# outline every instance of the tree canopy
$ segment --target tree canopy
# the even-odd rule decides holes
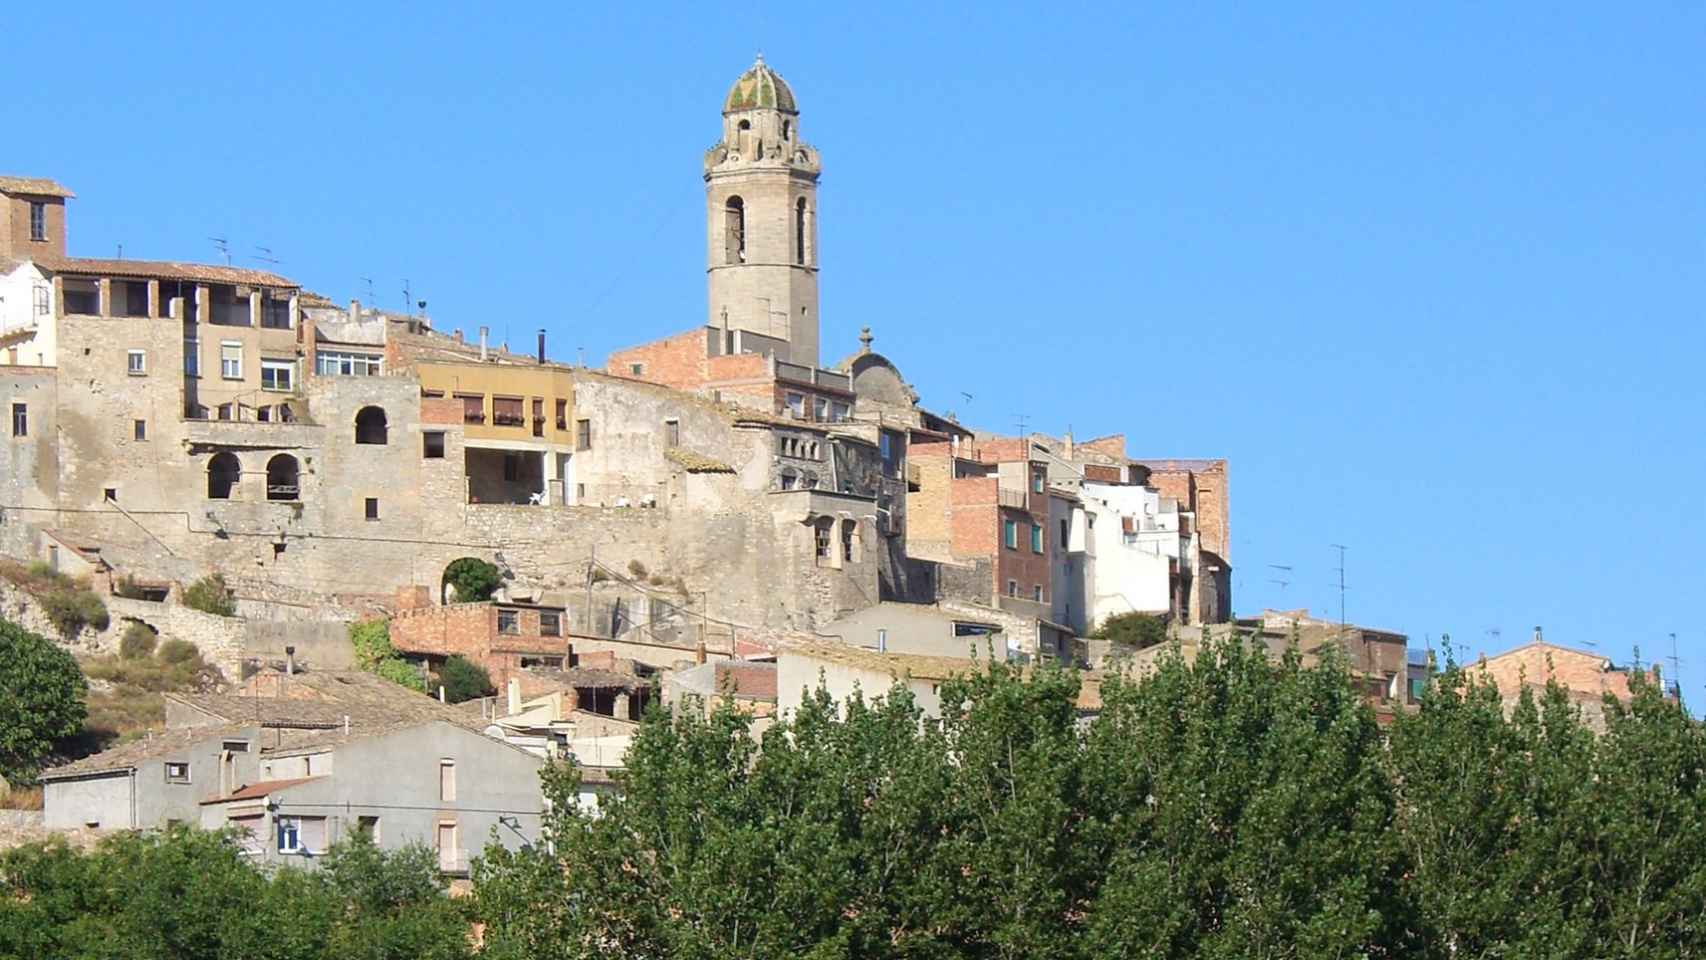
[[[75,660],[64,648],[11,622],[0,620],[0,711],[0,775],[10,780],[35,774],[58,740],[77,734],[86,716],[87,683]]]
[[[463,557],[451,562],[445,572],[444,579],[453,589],[456,602],[484,602],[490,599],[502,582],[500,569],[492,563],[474,557]]]
[[[1306,666],[1295,652],[1276,661],[1229,640],[1207,644],[1193,662],[1171,652],[1143,679],[1104,682],[1100,715],[1088,721],[1076,710],[1077,676],[1048,667],[1027,675],[1005,665],[942,685],[940,722],[925,717],[904,687],[838,707],[821,690],[754,740],[751,718],[730,710],[651,715],[632,742],[622,792],[591,808],[576,802],[579,771],[559,764],[544,774],[551,805],[543,843],[517,853],[493,848],[477,866],[473,897],[490,957],[1191,957],[1681,957],[1706,953],[1706,744],[1699,725],[1648,685],[1595,737],[1560,690],[1523,698],[1509,715],[1495,690],[1452,671],[1419,710],[1385,730],[1337,659]]]

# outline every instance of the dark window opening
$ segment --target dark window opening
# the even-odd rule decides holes
[[[463,414],[464,422],[479,424],[485,422],[484,405],[484,395],[474,395],[458,394],[456,398],[461,400],[463,407]]]
[[[147,434],[146,421],[139,419],[133,421],[133,438],[137,441],[147,441]]]
[[[806,264],[806,201],[803,197],[796,202],[795,217],[796,249],[796,263],[802,265]]]
[[[423,457],[431,459],[445,458],[445,433],[437,431],[423,432]]]
[[[497,614],[499,632],[503,634],[514,635],[519,633],[519,620],[517,611],[500,609]]]
[[[267,499],[274,501],[294,501],[299,499],[299,464],[295,457],[288,454],[278,454],[269,460],[267,467]]]
[[[12,403],[12,436],[17,437],[27,437],[27,405],[23,403]]]
[[[45,212],[46,203],[33,200],[30,204],[30,237],[32,241],[46,241]]]
[[[561,614],[554,612],[540,612],[540,636],[561,636]]]
[[[746,222],[743,199],[738,196],[730,196],[726,202],[725,209],[725,264],[744,263],[746,259]]]
[[[500,397],[492,397],[492,421],[493,425],[516,426],[523,425],[525,421],[524,417],[523,402],[522,398]]]
[[[383,445],[387,443],[387,419],[383,409],[375,406],[363,407],[358,413],[355,422],[355,443],[362,444]]]
[[[106,501],[116,503],[118,499],[118,495],[117,488],[104,488],[103,494]]]
[[[576,451],[585,451],[592,449],[592,435],[590,419],[578,419],[576,423]]]
[[[558,398],[555,402],[555,425],[558,430],[567,430],[566,414],[567,408],[567,400]]]
[[[241,466],[236,456],[228,451],[216,454],[210,459],[208,469],[208,499],[231,499],[241,475]]]
[[[680,442],[680,425],[679,420],[666,420],[664,424],[664,438],[666,447],[674,448],[678,446]]]
[[[375,521],[379,519],[379,502],[378,498],[365,498],[365,520]]]
[[[531,402],[531,416],[532,435],[536,437],[543,437],[545,420],[543,409],[544,400],[540,398],[533,398]]]

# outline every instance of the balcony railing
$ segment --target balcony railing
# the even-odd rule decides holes
[[[998,505],[1022,510],[1029,510],[1029,497],[1024,490],[1007,487],[997,487],[997,499]]]

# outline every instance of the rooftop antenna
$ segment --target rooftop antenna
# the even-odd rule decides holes
[[[402,282],[402,286],[405,308],[405,312],[412,314],[412,308],[413,298],[408,278],[403,278]]]
[[[1275,578],[1270,578],[1268,582],[1280,585],[1283,594],[1285,589],[1292,581],[1290,578],[1293,572],[1292,565],[1268,564],[1269,568],[1277,572],[1279,576]]]
[[[367,296],[366,301],[371,304],[376,301],[376,297],[372,278],[364,276],[359,278],[364,283]]]
[[[124,258],[123,253],[123,246],[122,242],[117,244],[117,254],[116,259],[121,260],[121,262]]]
[[[1026,429],[1028,421],[1027,415],[1021,414],[1015,414],[1015,421],[1017,425],[1019,438],[1023,438],[1028,435]]]
[[[973,394],[962,391],[961,390],[960,394],[968,404],[973,400]]]
[[[256,245],[255,249],[259,252],[253,259],[275,266],[283,262],[275,257],[273,249],[265,246]]]
[[[1339,618],[1341,630],[1347,625],[1345,595],[1346,590],[1345,575],[1345,558],[1347,546],[1338,544],[1331,544],[1330,546],[1339,551],[1339,562],[1337,567],[1340,614]]]
[[[578,366],[583,369],[586,367],[585,360],[585,346],[578,346],[577,349]]]
[[[210,236],[209,238],[213,243],[220,254],[224,257],[226,265],[230,266],[231,260],[229,245],[227,238],[223,236]]]
[[[1680,678],[1680,671],[1681,661],[1678,654],[1677,634],[1670,631],[1669,636],[1671,647],[1671,653],[1666,659],[1670,662],[1671,671],[1670,686],[1676,697],[1680,700],[1681,693]]]

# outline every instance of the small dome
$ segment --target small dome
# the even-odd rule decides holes
[[[786,82],[766,65],[760,53],[753,65],[738,78],[731,88],[725,100],[724,114],[752,109],[775,109],[789,113],[798,113],[794,95]]]

